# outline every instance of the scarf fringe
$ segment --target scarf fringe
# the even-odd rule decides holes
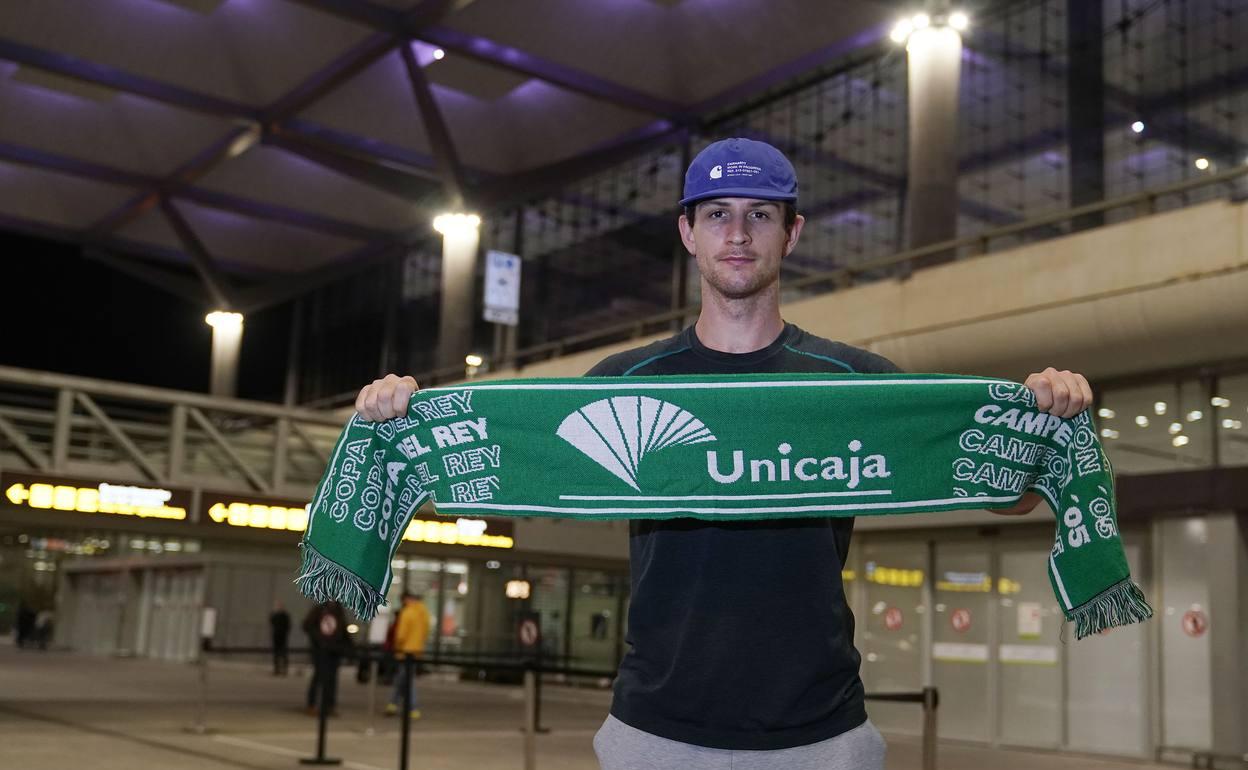
[[[1146,600],[1140,587],[1128,577],[1072,612],[1071,618],[1076,624],[1076,639],[1082,639],[1093,634],[1102,632],[1111,628],[1144,621],[1153,616],[1153,610]]]
[[[303,543],[300,571],[294,582],[302,594],[318,602],[333,600],[340,602],[362,620],[371,621],[384,597],[363,579],[327,558],[307,543]]]

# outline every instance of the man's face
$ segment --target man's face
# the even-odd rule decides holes
[[[804,220],[800,215],[787,233],[783,223],[784,205],[773,201],[744,198],[723,198],[704,201],[697,204],[693,222],[682,214],[679,223],[683,244],[695,257],[702,276],[713,290],[728,298],[742,298],[751,296],[777,282],[782,258],[788,255],[796,245]]]

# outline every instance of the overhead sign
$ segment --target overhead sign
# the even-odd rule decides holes
[[[0,475],[0,486],[4,491],[5,500],[12,505],[36,509],[70,511],[92,514],[102,514],[178,520],[186,520],[190,499],[190,491],[103,482],[98,482],[41,476],[30,474],[6,472]]]
[[[297,501],[263,500],[255,498],[241,498],[235,495],[205,492],[202,498],[202,510],[206,510],[208,520],[229,526],[294,531],[302,532],[306,528],[308,514],[306,504]]]
[[[520,290],[521,258],[517,255],[499,251],[489,250],[486,255],[486,268],[484,286],[484,319],[496,323],[514,326],[518,324],[518,316],[520,301]]]
[[[248,498],[216,493],[204,493],[202,500],[209,521],[234,527],[304,532],[308,518],[308,505],[297,501]],[[513,548],[514,526],[511,522],[470,518],[431,520],[417,518],[410,521],[403,539],[411,541],[470,546],[501,548]]]

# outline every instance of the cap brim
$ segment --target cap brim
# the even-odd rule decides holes
[[[796,202],[797,198],[796,194],[788,194],[778,193],[774,190],[742,187],[735,188],[723,188],[683,198],[679,202],[679,206],[686,206],[701,201],[722,198],[749,198],[772,201],[785,202]]]

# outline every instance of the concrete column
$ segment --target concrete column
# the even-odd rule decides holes
[[[1071,206],[1076,207],[1101,201],[1105,196],[1104,151],[1105,113],[1103,59],[1103,3],[1081,0],[1068,0],[1066,13],[1069,63],[1067,77],[1067,118],[1069,130],[1069,178]],[[1103,214],[1089,214],[1074,220],[1074,230],[1082,230],[1103,224]]]
[[[914,30],[907,43],[909,98],[907,216],[909,247],[914,248],[951,239],[957,235],[957,115],[962,41],[958,31],[948,26],[930,26]]]
[[[1210,600],[1209,627],[1212,679],[1211,683],[1212,747],[1214,753],[1241,756],[1248,752],[1248,690],[1248,668],[1244,656],[1248,651],[1248,635],[1244,631],[1248,626],[1248,559],[1248,533],[1242,529],[1248,522],[1248,514],[1228,512],[1208,516],[1208,588]]]
[[[474,290],[480,219],[474,215],[452,214],[439,216],[435,222],[435,227],[443,236],[443,255],[441,285],[441,299],[437,363],[438,370],[463,365],[464,356],[472,347],[475,316]]]
[[[213,329],[210,387],[210,394],[214,396],[231,397],[236,395],[238,366],[243,330],[243,316],[238,313],[216,311],[207,315],[205,320]]]

